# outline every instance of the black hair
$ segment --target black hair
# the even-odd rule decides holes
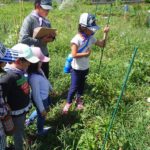
[[[28,61],[23,57],[18,59],[21,61],[24,62]]]
[[[0,65],[4,63],[6,62],[0,61]]]
[[[37,5],[40,5],[41,1],[42,0],[35,0],[34,4],[35,8]]]
[[[78,32],[82,33],[86,33],[85,32],[87,29],[87,27],[85,27],[79,24],[78,27]]]
[[[40,63],[33,63],[35,64],[31,63],[27,71],[28,73],[29,74],[34,73],[39,74],[38,65]]]

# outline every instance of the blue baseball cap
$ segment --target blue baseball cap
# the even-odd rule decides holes
[[[18,52],[11,49],[6,48],[1,42],[0,45],[0,62],[12,62],[17,60],[18,56]]]
[[[40,1],[40,5],[43,9],[48,10],[54,9],[52,7],[52,1],[50,0],[42,0]]]

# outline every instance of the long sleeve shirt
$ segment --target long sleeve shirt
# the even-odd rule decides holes
[[[51,26],[50,22],[45,18],[41,17],[34,11],[30,13],[24,20],[20,31],[19,42],[26,44],[30,46],[35,46],[40,47],[44,55],[48,55],[48,53],[47,44],[42,43],[40,39],[35,39],[31,36],[33,36],[34,29],[38,27],[46,27],[50,28]]]
[[[32,91],[31,93],[32,97],[33,100],[36,106],[40,112],[43,112],[45,109],[42,101],[46,99],[47,97],[48,99],[49,93],[52,89],[52,87],[50,83],[46,77],[42,74],[31,73],[33,74],[29,75],[29,83],[31,87]]]
[[[29,88],[28,80],[23,71],[20,70],[16,68],[12,68],[11,66],[7,66],[6,68],[5,66],[5,71],[8,73],[1,77],[0,82],[0,86],[2,86],[4,96],[8,97],[7,98],[7,102],[9,105],[11,109],[11,115],[19,115],[24,113],[28,111],[30,111],[29,110],[31,106],[29,95],[30,91],[30,86]]]

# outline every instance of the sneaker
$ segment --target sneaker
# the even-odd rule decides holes
[[[43,130],[37,133],[38,136],[43,136],[47,135],[49,130],[50,130],[51,127],[44,127]]]
[[[6,150],[15,150],[15,146],[11,144],[10,146],[9,144],[9,146],[4,149]]]
[[[150,103],[150,96],[149,99],[148,97],[146,101],[149,103]]]
[[[69,110],[70,106],[71,108],[71,102],[70,104],[68,103],[67,102],[63,109],[63,114],[67,114]]]
[[[76,101],[77,105],[77,109],[80,110],[82,110],[84,108],[82,99],[81,98],[77,98]]]
[[[25,122],[25,126],[27,127],[31,125],[31,123],[30,119],[26,119]]]

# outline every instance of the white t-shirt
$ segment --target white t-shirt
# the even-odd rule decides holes
[[[89,68],[89,58],[87,55],[86,57],[74,58],[73,59],[73,60],[71,64],[73,69],[78,70],[85,70]],[[87,42],[87,40],[83,40],[85,39],[79,34],[78,34],[76,35],[75,35],[71,41],[71,44],[73,44],[73,43],[77,45],[79,47],[78,50],[80,50]],[[88,50],[89,49],[91,49],[91,45],[96,43],[96,41],[97,41],[95,37],[91,36],[89,40],[88,44],[84,49],[82,52],[84,52]]]

